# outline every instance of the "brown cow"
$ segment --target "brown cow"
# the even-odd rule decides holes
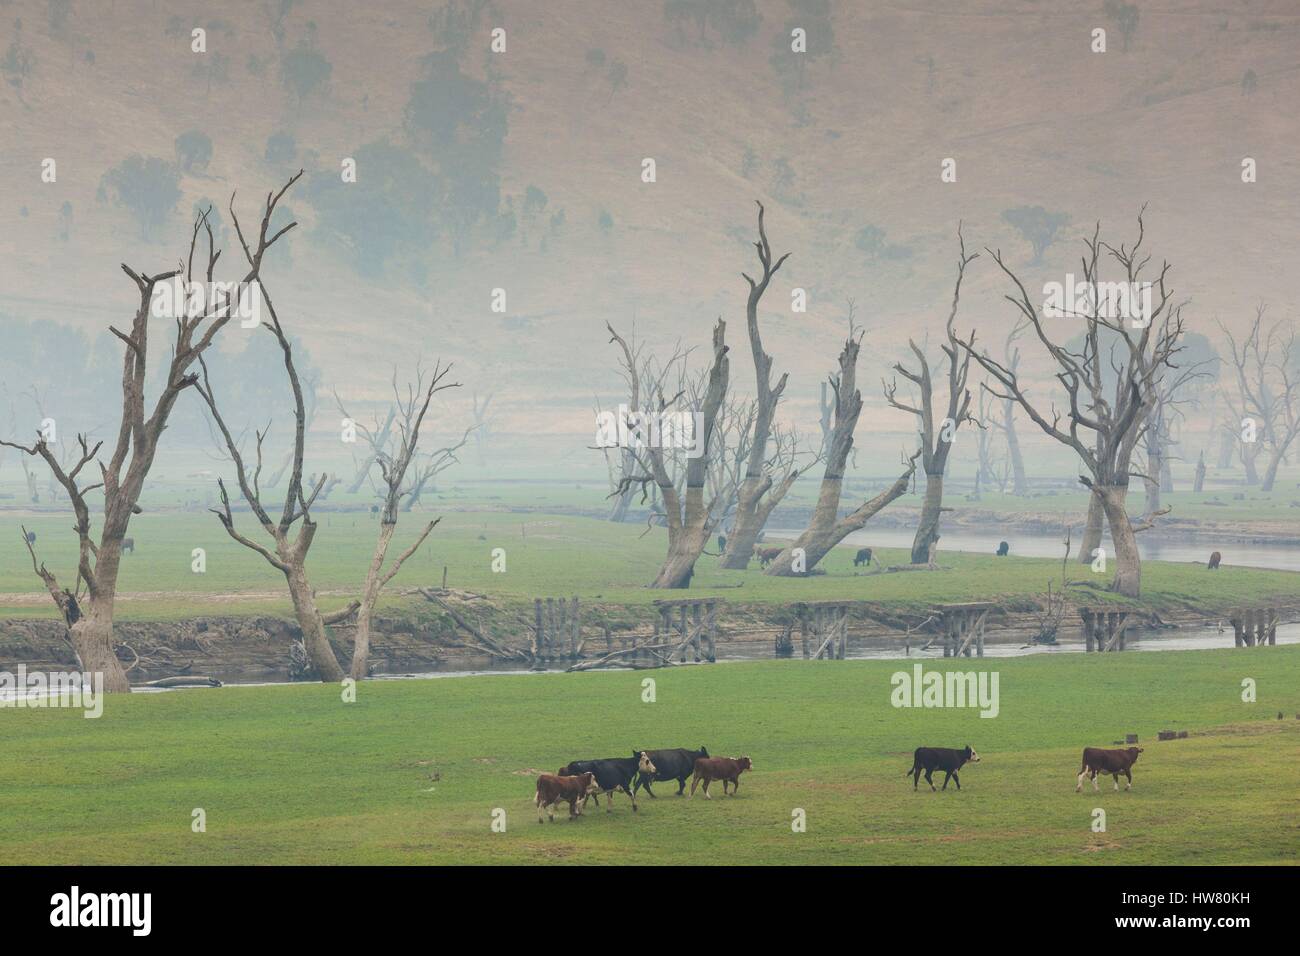
[[[1211,570],[1218,569],[1221,561],[1221,554],[1218,550],[1211,553],[1207,567]]]
[[[1115,783],[1114,788],[1118,791],[1118,778],[1121,773],[1127,777],[1126,791],[1132,788],[1131,768],[1144,748],[1130,747],[1122,750],[1114,749],[1084,748],[1082,759],[1082,766],[1077,777],[1076,793],[1082,791],[1084,776],[1090,773],[1093,784],[1094,791],[1098,791],[1097,779],[1098,773],[1113,775]]]
[[[760,561],[760,566],[765,567],[781,554],[783,548],[779,547],[755,549],[756,554]]]
[[[724,782],[724,795],[726,795],[728,784],[732,785],[732,796],[738,791],[738,779],[741,773],[752,768],[752,760],[747,756],[738,758],[714,757],[696,759],[694,766],[694,775],[691,786],[691,796],[693,797],[697,784],[703,781],[703,791],[706,799],[710,799],[709,786],[712,781],[720,779]]]
[[[599,787],[592,772],[587,772],[573,776],[565,776],[542,774],[537,778],[536,793],[536,804],[538,809],[539,823],[543,823],[542,812],[544,806],[550,821],[554,822],[553,806],[560,802],[568,802],[570,811],[570,820],[580,815],[577,805],[580,800],[584,803],[588,795],[599,792]]]

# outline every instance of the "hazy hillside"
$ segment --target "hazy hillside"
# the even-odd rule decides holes
[[[938,334],[951,297],[958,219],[970,245],[1001,247],[1033,288],[1076,265],[1080,235],[1101,217],[1107,239],[1131,242],[1139,206],[1146,202],[1149,250],[1169,261],[1192,328],[1217,339],[1214,318],[1240,324],[1262,298],[1280,318],[1295,316],[1294,266],[1300,203],[1295,104],[1300,94],[1300,11],[1293,2],[1147,2],[1128,44],[1102,2],[853,2],[817,0],[590,2],[233,2],[216,18],[200,3],[139,1],[0,2],[0,313],[99,331],[129,314],[134,291],[118,264],[160,272],[183,255],[194,205],[215,200],[226,227],[231,190],[246,222],[264,194],[301,165],[308,172],[287,202],[301,226],[264,279],[321,370],[324,383],[355,399],[383,399],[392,362],[409,367],[418,355],[456,360],[466,388],[456,407],[467,414],[470,388],[496,392],[497,433],[586,433],[593,397],[619,399],[603,321],[631,327],[657,346],[702,345],[717,314],[729,319],[737,385],[753,387],[743,335],[744,271],[753,268],[754,199],[765,202],[773,247],[794,253],[764,302],[768,349],[791,375],[790,413],[815,430],[817,383],[834,363],[849,296],[870,331],[861,377],[868,406],[859,443],[897,449],[911,422],[883,408],[878,380],[911,335]],[[986,254],[970,268],[958,325],[998,342],[1011,320],[1006,281]],[[134,155],[160,160],[178,195],[142,219],[110,172]],[[1037,265],[1029,244],[1001,215],[1027,205],[1071,217]],[[192,130],[211,140],[210,160],[198,151],[178,151],[177,138]],[[790,313],[791,287],[809,290],[808,314]],[[1092,28],[1108,30],[1108,53],[1090,52]],[[227,227],[226,277],[234,277],[238,249]],[[1242,158],[1258,161],[1258,183],[1241,182]],[[808,52],[790,52],[790,31],[807,30]],[[506,313],[490,311],[493,288],[507,290]],[[940,182],[940,163],[955,158],[957,182]],[[490,52],[492,29],[505,28],[506,52]],[[356,159],[357,183],[342,183],[341,162]],[[57,160],[57,182],[41,182],[43,159]],[[643,158],[656,160],[657,182],[641,182]],[[248,331],[230,329],[224,348],[239,350]],[[193,28],[205,29],[206,53],[191,52]]]

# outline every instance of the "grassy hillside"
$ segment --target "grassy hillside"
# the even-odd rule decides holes
[[[355,703],[342,704],[337,686],[234,688],[112,698],[98,721],[68,710],[0,711],[7,732],[0,758],[0,838],[10,859],[56,863],[728,863],[865,863],[1228,864],[1293,863],[1300,854],[1300,764],[1291,758],[1300,742],[1300,648],[1229,650],[999,660],[1000,714],[984,720],[974,710],[896,709],[889,704],[895,662],[778,662],[687,667],[654,672],[656,702],[642,702],[644,673],[618,672],[363,683]],[[623,796],[577,821],[538,825],[531,801],[535,775],[577,758],[621,755],[629,749],[702,745],[715,754],[750,755],[755,765],[735,798],[678,800],[667,785],[634,816]],[[1137,732],[1144,748],[1130,792],[1073,793],[1081,748],[1122,739]],[[961,772],[963,791],[915,792],[903,775],[916,745],[961,746],[970,743],[984,758]],[[1258,704],[1241,703],[1241,680],[1257,681]],[[1156,743],[1160,729],[1189,730],[1188,739]],[[1107,812],[1107,832],[1091,832],[1095,807]],[[807,832],[790,829],[794,809],[806,810]],[[206,833],[190,830],[195,807],[206,812]],[[496,808],[505,810],[506,833],[489,829]]]

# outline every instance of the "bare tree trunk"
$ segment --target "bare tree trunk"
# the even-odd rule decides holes
[[[1278,447],[1273,451],[1260,484],[1260,490],[1264,492],[1271,492],[1274,487],[1278,471],[1286,455],[1286,447]]]
[[[304,647],[320,680],[324,682],[340,682],[345,676],[326,634],[324,620],[318,608],[302,562],[294,562],[286,567],[284,572],[298,624],[302,632]]]
[[[939,539],[939,526],[942,510],[944,475],[940,474],[926,475],[926,487],[921,514],[911,551],[911,564],[921,564],[928,562],[932,544]]]
[[[1078,559],[1081,564],[1090,564],[1093,558],[1094,551],[1102,545],[1105,517],[1103,506],[1098,496],[1094,494],[1090,494],[1084,530],[1081,540],[1080,551]]]
[[[1115,551],[1115,573],[1110,588],[1114,592],[1134,599],[1140,595],[1141,565],[1136,536],[1125,506],[1127,486],[1099,486],[1095,492],[1101,499]]]

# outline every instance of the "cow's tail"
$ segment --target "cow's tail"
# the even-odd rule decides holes
[[[918,762],[917,754],[914,753],[913,765],[905,771],[904,776],[912,775],[917,769]]]

